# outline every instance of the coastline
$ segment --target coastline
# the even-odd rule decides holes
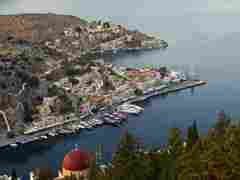
[[[68,121],[61,124],[56,124],[56,126],[44,128],[35,132],[26,134],[12,139],[2,138],[0,141],[0,149],[5,149],[3,148],[12,147],[9,145],[13,144],[17,144],[26,145],[29,143],[34,143],[40,140],[42,140],[44,139],[40,137],[43,136],[48,136],[48,133],[50,133],[52,129],[53,129],[58,126],[64,126],[72,122],[77,122],[86,119],[95,117],[88,116],[81,119],[73,119]],[[151,97],[164,95],[167,94],[174,92],[179,91],[186,89],[192,88],[200,86],[207,84],[207,81],[187,81],[182,84],[176,85],[174,86],[169,88],[165,88],[158,90],[153,90],[155,91],[147,95],[139,96],[141,97],[136,97],[133,99],[126,100],[122,102],[119,104],[118,105],[125,103],[135,103],[141,101],[143,101]],[[67,135],[69,133],[68,131]]]

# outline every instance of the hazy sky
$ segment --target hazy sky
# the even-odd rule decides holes
[[[123,16],[125,13],[137,16],[154,16],[155,14],[172,15],[176,15],[184,13],[224,13],[230,14],[235,13],[240,13],[240,1],[238,0],[176,0],[139,0],[135,1],[131,0],[93,0],[0,0],[0,13],[11,13],[34,12],[51,12],[72,14],[74,12],[75,15],[79,15],[83,16],[94,15],[98,16],[99,14],[106,16],[110,14],[114,14],[116,16]]]

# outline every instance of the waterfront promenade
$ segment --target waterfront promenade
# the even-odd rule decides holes
[[[82,120],[88,119],[94,116],[95,115],[90,115],[92,116],[85,116],[77,118],[75,117],[71,119],[67,120],[63,122],[59,122],[42,128],[25,131],[25,134],[14,138],[8,138],[5,136],[0,136],[0,148],[6,147],[12,144],[20,143],[21,144],[26,144],[41,140],[41,136],[45,135],[52,131],[54,128],[61,127],[67,124],[79,121],[84,121]],[[156,88],[151,92],[142,96],[137,96],[133,98],[129,99],[127,99],[120,103],[135,103],[141,101],[143,101],[151,97],[163,95],[173,92],[174,92],[186,89],[204,85],[208,82],[205,81],[186,81],[179,84],[173,85],[169,87],[165,86],[164,88],[164,86],[157,88]]]

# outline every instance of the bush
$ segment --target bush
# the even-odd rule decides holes
[[[73,84],[71,85],[75,85],[79,83],[79,80],[71,77],[70,79],[69,77],[69,82]]]
[[[142,90],[137,88],[134,92],[136,94],[134,95],[141,96],[143,95],[143,91]]]
[[[54,85],[48,88],[48,96],[53,97],[51,96],[56,96],[58,92],[58,87],[55,85]]]

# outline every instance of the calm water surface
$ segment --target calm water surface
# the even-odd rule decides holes
[[[136,28],[142,31],[158,33],[161,38],[169,42],[169,48],[165,50],[135,54],[113,58],[113,63],[131,66],[140,66],[144,64],[165,64],[180,68],[195,69],[200,75],[201,79],[208,80],[208,85],[197,88],[192,92],[189,90],[163,97],[155,98],[145,103],[145,109],[144,113],[136,117],[131,117],[128,124],[121,128],[115,128],[105,127],[97,129],[91,132],[84,132],[76,136],[58,140],[53,144],[42,147],[37,146],[26,149],[14,150],[0,153],[0,173],[7,172],[12,168],[16,168],[19,175],[21,175],[36,167],[43,167],[50,166],[56,170],[61,166],[61,162],[65,153],[71,150],[77,144],[85,150],[94,151],[98,143],[103,144],[106,158],[110,159],[123,132],[127,129],[132,133],[138,137],[148,145],[155,146],[166,142],[169,127],[178,127],[182,129],[184,134],[186,128],[193,120],[197,120],[201,133],[207,132],[207,129],[213,125],[217,110],[224,109],[236,118],[240,116],[239,106],[240,104],[240,73],[239,75],[240,61],[239,43],[240,37],[240,25],[237,23],[239,19],[240,5],[238,1],[208,0],[197,1],[193,0],[182,1],[172,0],[168,1],[158,0],[135,0],[129,1],[125,0],[119,1],[106,0],[101,2],[92,0],[85,1],[47,0],[38,1],[26,0],[1,0],[0,5],[0,14],[31,12],[54,12],[64,14],[70,14],[83,17],[93,16],[98,17],[109,18],[116,22],[125,24],[132,28]]]

